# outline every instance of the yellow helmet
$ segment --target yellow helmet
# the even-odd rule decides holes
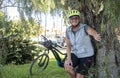
[[[77,10],[71,10],[68,14],[69,19],[71,16],[75,16],[76,15],[80,16],[80,12]]]

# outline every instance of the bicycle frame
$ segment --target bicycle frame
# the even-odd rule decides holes
[[[49,50],[51,50],[58,64],[58,66],[63,67],[65,66],[63,65],[67,55],[66,54],[65,52],[65,54],[61,52],[55,47],[52,45],[56,45],[54,44],[48,40],[45,36],[41,35],[45,41],[49,41],[46,43],[50,43],[46,45],[44,43],[43,45]],[[62,60],[59,54],[64,55],[65,55],[65,56]],[[61,48],[63,48],[61,46],[57,45],[55,46],[57,46]]]
[[[64,62],[66,58],[66,54],[67,53],[64,53],[60,52],[57,48],[53,47],[51,50],[56,60],[59,67],[64,67]],[[61,55],[65,55],[65,56],[62,60],[60,56]],[[60,54],[60,55],[59,55],[59,54]]]

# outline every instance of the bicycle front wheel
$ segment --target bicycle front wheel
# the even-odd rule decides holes
[[[46,54],[41,54],[43,55],[39,55],[36,59],[34,59],[30,67],[30,75],[39,74],[43,72],[46,68],[48,66],[49,60],[49,56]]]

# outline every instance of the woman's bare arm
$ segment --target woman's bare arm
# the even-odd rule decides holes
[[[71,59],[71,47],[70,40],[66,38],[65,37],[65,41],[67,45],[66,51],[67,53],[67,59]]]
[[[101,41],[101,37],[100,34],[97,33],[96,30],[92,29],[94,28],[88,27],[87,32],[89,35],[93,36],[96,41]]]

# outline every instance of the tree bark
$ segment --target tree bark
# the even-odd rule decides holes
[[[102,48],[98,50],[97,58],[97,62],[98,74],[98,78],[118,78],[118,71],[117,67],[115,63],[115,51],[114,50],[110,50],[108,53],[106,50],[106,48]]]

